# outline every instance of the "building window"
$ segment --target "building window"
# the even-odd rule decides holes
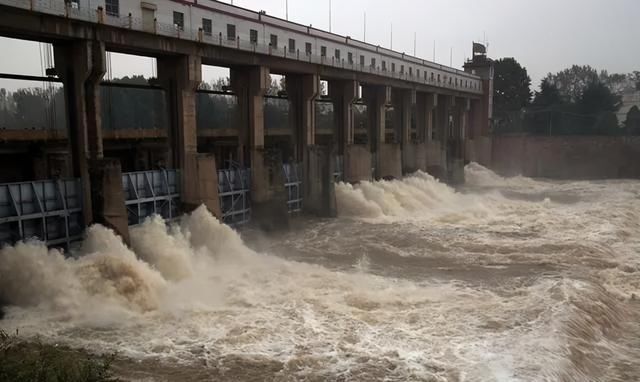
[[[434,81],[435,77],[434,78],[434,74],[435,73],[431,72],[431,81]]]
[[[403,74],[404,74],[404,65],[401,65],[400,69],[400,73]]]
[[[418,68],[416,71],[416,76],[419,80],[420,76],[420,71]]]
[[[212,20],[210,19],[203,18],[202,21],[202,29],[204,34],[208,36],[211,36],[212,34]]]
[[[395,73],[396,67],[395,63],[391,63],[391,71]]]
[[[339,49],[336,49],[335,52],[334,56],[336,60],[340,60],[341,58],[341,53]]]
[[[270,37],[270,45],[273,49],[277,49],[278,47],[278,36],[273,34],[271,34]]]
[[[250,32],[250,42],[253,44],[257,44],[258,42],[258,31],[253,29],[251,29]]]
[[[360,58],[360,66],[363,66],[364,68],[365,64],[365,59],[364,55],[361,55]]]
[[[373,68],[377,67],[376,66],[376,62],[375,58],[371,58],[370,65]]]
[[[227,24],[227,39],[230,40],[236,40],[236,26],[233,24]]]
[[[327,48],[325,46],[321,46],[321,55],[322,57],[326,57],[327,55]]]
[[[353,58],[353,53],[349,52],[348,55],[348,63],[352,65],[354,63]]]
[[[409,75],[412,76],[412,67],[409,67]]]
[[[424,71],[424,80],[426,81],[428,78],[428,72],[426,71]]]
[[[118,17],[119,15],[119,0],[105,0],[105,10],[107,15]]]
[[[307,55],[311,55],[312,53],[312,44],[310,43],[306,43],[305,46],[305,51]]]
[[[449,85],[453,84],[452,83],[452,77],[449,77]]]
[[[386,71],[386,61],[382,60],[381,63],[381,67],[382,71]]]
[[[295,39],[289,39],[288,44],[289,52],[291,53],[295,53],[296,49]]]
[[[174,10],[173,15],[173,21],[175,29],[184,30],[184,14],[180,12],[175,12]]]
[[[439,73],[437,76],[437,81],[440,82],[441,82],[441,76]]]

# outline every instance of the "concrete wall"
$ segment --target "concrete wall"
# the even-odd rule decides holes
[[[379,167],[376,172],[378,178],[392,177],[398,179],[402,178],[402,154],[400,144],[381,143],[378,148],[378,165]]]
[[[403,173],[407,174],[415,172],[419,170],[426,171],[427,169],[427,143],[412,143],[414,142],[406,144],[403,148]]]
[[[530,177],[540,177],[564,179],[640,178],[640,137],[573,136],[536,137],[532,136],[500,136],[493,138],[492,151],[492,169],[504,175],[513,175],[520,174]]]
[[[352,145],[347,145],[344,159],[345,163],[345,172],[344,177],[346,182],[352,183],[371,179],[372,160],[369,147],[365,145]]]
[[[482,137],[478,137],[466,141],[465,154],[465,162],[475,162],[480,164],[486,167],[490,167],[492,159],[492,137],[483,136]]]

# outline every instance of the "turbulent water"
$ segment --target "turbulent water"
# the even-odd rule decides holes
[[[219,223],[202,208],[170,228],[158,217],[133,230],[129,249],[110,231],[98,225],[89,229],[86,240],[76,253],[64,254],[33,242],[0,249],[0,300],[10,304],[0,328],[96,352],[118,352],[117,371],[125,377],[136,380],[405,381],[640,381],[640,218],[640,181],[550,182],[519,177],[505,179],[474,163],[466,167],[467,187],[456,191],[421,172],[400,181],[337,185],[339,219],[298,221],[296,230],[273,238],[249,233],[245,243],[235,231]]]

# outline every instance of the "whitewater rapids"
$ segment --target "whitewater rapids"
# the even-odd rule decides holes
[[[158,216],[133,229],[129,249],[108,228],[91,226],[81,247],[68,255],[31,241],[0,249],[0,300],[8,304],[1,329],[102,353],[118,352],[117,371],[126,379],[169,381],[225,380],[318,381],[625,381],[640,379],[640,181],[554,182],[518,177],[505,179],[478,165],[470,163],[465,170],[468,185],[457,191],[420,172],[399,181],[363,182],[357,185],[337,185],[339,219],[300,221],[296,230],[274,238],[249,233],[247,241],[201,208],[169,227]]]

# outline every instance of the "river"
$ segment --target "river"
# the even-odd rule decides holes
[[[195,381],[200,380],[271,381],[640,381],[640,182],[631,180],[567,182],[501,177],[473,162],[465,168],[467,184],[457,191],[420,172],[399,181],[337,185],[338,219],[297,219],[291,232],[268,236],[247,230],[241,235],[221,224],[202,208],[169,227],[159,217],[131,230],[132,246],[128,249],[111,231],[99,226],[91,227],[81,247],[67,255],[34,242],[0,249],[0,299],[10,303],[0,328],[58,343],[98,353],[117,352],[116,372],[127,379],[145,381]]]

